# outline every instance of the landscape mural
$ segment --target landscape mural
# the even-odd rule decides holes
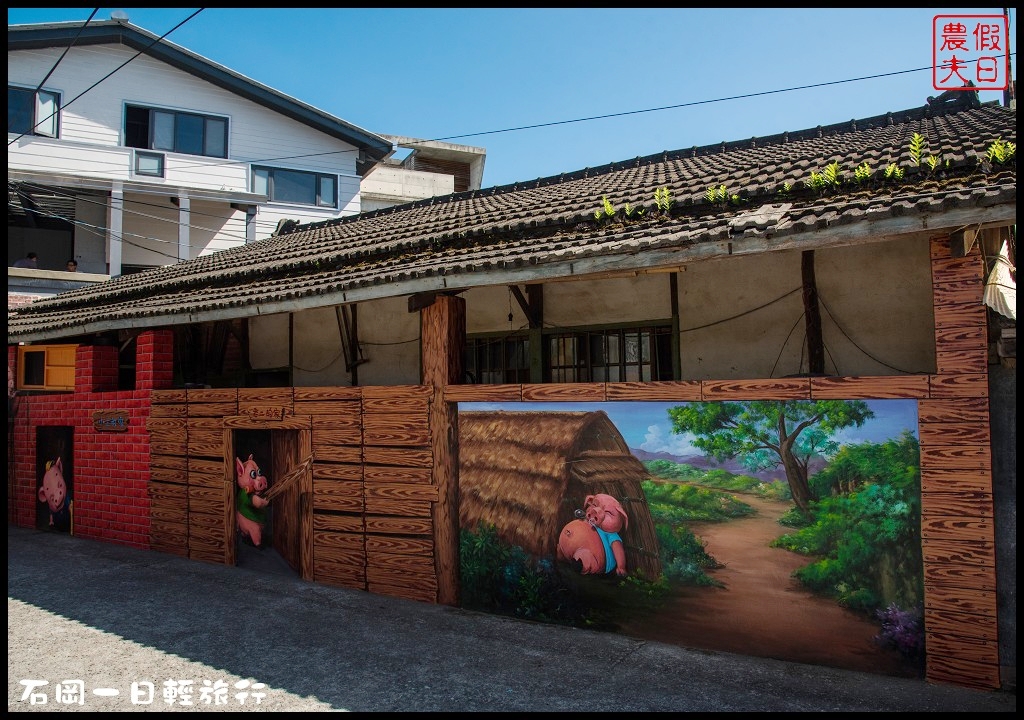
[[[611,632],[685,646],[908,677],[924,675],[923,583],[920,532],[920,481],[916,400],[830,400],[820,401],[541,403],[463,403],[459,405],[461,603],[467,608]]]

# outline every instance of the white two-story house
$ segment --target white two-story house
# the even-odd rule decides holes
[[[249,243],[274,234],[284,222],[318,222],[401,203],[481,187],[484,152],[481,148],[379,135],[345,121],[182,48],[124,20],[8,25],[8,294],[9,307],[111,277],[165,265]],[[39,254],[38,270],[9,267],[30,251]],[[78,260],[78,273],[65,272],[67,260]]]

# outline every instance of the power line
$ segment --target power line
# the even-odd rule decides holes
[[[196,16],[206,8],[201,8],[173,27],[123,63],[104,76],[66,103],[64,103],[43,120],[48,120],[79,99],[144,53],[171,33],[176,30]],[[24,137],[25,133],[21,133],[13,139],[9,141],[8,146]]]

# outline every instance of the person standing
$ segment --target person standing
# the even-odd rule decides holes
[[[34,252],[30,252],[23,258],[19,259],[14,262],[13,267],[20,268],[38,268],[38,255]]]

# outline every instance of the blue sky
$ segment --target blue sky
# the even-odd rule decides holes
[[[667,409],[684,403],[670,402],[554,403],[459,403],[460,411],[587,411],[604,410],[620,432],[629,447],[654,452],[667,452],[681,456],[703,453],[691,445],[692,436],[672,434]],[[849,428],[836,435],[835,439],[842,444],[866,442],[879,442],[898,437],[903,430],[908,430],[917,438],[917,402],[913,400],[871,400],[866,402],[876,416],[859,428]]]
[[[527,181],[665,151],[805,129],[922,106],[939,91],[932,87],[933,23],[934,15],[999,15],[1002,8],[781,9],[357,8],[347,9],[275,8],[206,8],[168,36],[169,40],[222,65],[370,131],[479,146],[487,150],[483,187]],[[94,18],[107,20],[113,10],[124,9],[131,22],[162,36],[199,8],[100,8]],[[8,8],[8,24],[86,20],[93,8]],[[982,91],[982,101],[1001,100],[1002,92]],[[1010,9],[1010,39],[1016,36],[1016,12]]]

